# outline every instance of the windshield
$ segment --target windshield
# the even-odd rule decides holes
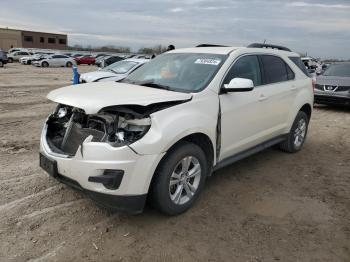
[[[323,74],[325,76],[331,76],[346,77],[350,77],[350,64],[333,64],[328,67]]]
[[[154,59],[129,75],[124,81],[137,84],[152,83],[152,86],[165,87],[169,90],[187,92],[197,92],[204,89],[215,75],[227,57],[226,55],[210,54],[180,53],[165,53],[165,54],[158,56]]]
[[[111,71],[117,74],[124,74],[131,70],[134,66],[138,64],[137,62],[131,61],[118,61],[120,62],[116,62],[104,68],[103,67],[103,71]]]

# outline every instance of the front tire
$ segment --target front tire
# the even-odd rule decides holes
[[[150,196],[151,204],[162,213],[169,215],[178,215],[188,210],[194,203],[199,196],[204,186],[208,170],[208,163],[205,155],[202,149],[195,144],[187,142],[181,142],[169,151],[156,170],[150,191]]]
[[[306,113],[302,111],[299,111],[294,121],[291,129],[286,140],[284,141],[279,145],[281,150],[290,153],[295,153],[301,150],[302,147],[306,139],[308,128],[309,121],[308,117]]]
[[[74,65],[70,62],[67,62],[66,65],[66,67],[72,67]]]
[[[42,67],[49,67],[49,63],[45,61],[43,62],[42,63]]]

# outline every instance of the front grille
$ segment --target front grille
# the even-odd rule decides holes
[[[324,85],[316,84],[315,88],[319,90],[325,91],[325,86],[330,86],[334,87],[335,91],[333,92],[343,92],[350,91],[350,86],[344,86],[328,85]],[[332,92],[332,90],[328,91],[331,92]],[[336,86],[336,90],[335,88]]]

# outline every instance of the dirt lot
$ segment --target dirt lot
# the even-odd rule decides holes
[[[56,106],[45,98],[49,91],[68,84],[72,76],[70,68],[45,69],[9,63],[4,69],[0,69],[0,216],[0,261],[237,261],[350,261],[350,110],[319,107],[314,110],[307,142],[301,153],[290,155],[272,148],[219,171],[210,178],[200,199],[190,211],[178,217],[165,217],[148,207],[142,215],[113,214],[99,208],[85,196],[52,179],[38,167],[39,136],[45,118]],[[80,71],[93,71],[95,67],[83,66]]]

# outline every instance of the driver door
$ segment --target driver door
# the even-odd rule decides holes
[[[221,117],[221,149],[219,161],[234,155],[265,141],[268,134],[266,134],[266,127],[270,121],[268,109],[269,100],[267,96],[264,92],[263,83],[263,79],[260,67],[259,58],[255,55],[247,55],[236,60],[224,79],[223,84],[228,84],[233,78],[240,78],[251,79],[254,84],[254,90],[245,92],[222,92],[220,95]]]

